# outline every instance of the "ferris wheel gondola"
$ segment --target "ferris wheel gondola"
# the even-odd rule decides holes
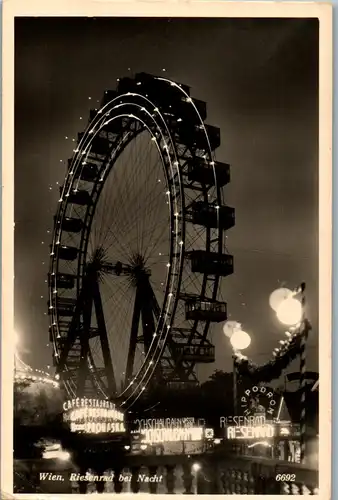
[[[214,361],[214,347],[208,338],[211,323],[227,320],[226,303],[218,298],[220,278],[233,273],[233,258],[225,250],[223,233],[234,225],[234,209],[223,204],[222,189],[230,180],[230,166],[214,160],[214,151],[220,144],[220,129],[205,124],[206,104],[190,97],[190,88],[167,79],[142,73],[118,81],[117,90],[105,91],[99,110],[91,110],[88,127],[79,136],[60,194],[59,206],[56,214],[50,255],[49,288],[50,335],[54,348],[54,364],[70,396],[85,396],[99,393],[108,398],[113,398],[129,408],[151,384],[196,383],[195,364]]]

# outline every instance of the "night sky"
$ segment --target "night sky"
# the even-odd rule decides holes
[[[236,226],[228,232],[228,249],[235,257],[235,273],[224,281],[223,292],[232,319],[239,321],[252,337],[252,345],[244,352],[258,363],[268,360],[272,350],[283,337],[283,329],[277,322],[268,302],[269,294],[283,284],[292,288],[304,280],[307,284],[309,311],[313,329],[309,342],[308,369],[318,370],[318,25],[315,20],[297,19],[272,20],[250,19],[180,19],[72,18],[18,18],[16,22],[15,94],[15,325],[21,339],[24,359],[34,367],[46,369],[52,359],[52,350],[49,344],[47,306],[47,276],[53,217],[56,211],[59,185],[63,183],[67,159],[71,156],[77,133],[83,130],[89,111],[107,88],[115,88],[117,78],[141,71],[159,75],[165,67],[167,77],[191,86],[193,96],[208,103],[208,123],[221,128],[221,146],[217,151],[217,159],[231,164],[232,183],[224,190],[226,204],[236,207]],[[216,369],[231,370],[231,351],[219,325],[211,336],[216,347],[216,363],[199,373],[202,379]]]

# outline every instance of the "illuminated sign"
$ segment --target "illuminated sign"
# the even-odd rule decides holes
[[[149,444],[153,444],[186,441],[200,441],[204,439],[212,439],[214,434],[213,429],[205,429],[205,419],[196,419],[192,417],[185,417],[181,418],[160,418],[136,419],[133,423],[135,428],[134,432],[142,434],[142,443]]]
[[[153,444],[170,442],[189,441],[200,441],[204,439],[212,439],[214,434],[213,429],[205,429],[201,427],[185,427],[180,428],[176,427],[168,428],[152,428],[146,429],[142,431],[143,439],[142,437],[142,442],[148,444]]]
[[[266,423],[266,417],[264,416],[230,416],[226,417],[221,415],[220,420],[220,428],[224,428],[229,425],[242,426],[250,426],[265,425]]]
[[[264,425],[260,426],[228,426],[226,435],[228,439],[253,439],[270,438],[274,437],[275,433],[275,427],[272,425]]]
[[[162,418],[157,419],[153,418],[147,419],[135,419],[134,424],[140,432],[145,429],[152,429],[189,428],[197,426],[202,426],[204,422],[204,419],[202,423],[200,418],[196,425],[195,419],[191,417],[185,417],[183,418],[170,418],[160,419]]]
[[[63,407],[64,411],[75,408],[81,408],[85,407],[92,408],[97,408],[116,409],[116,405],[110,401],[97,399],[87,398],[77,398],[70,400],[66,401],[63,403]]]
[[[241,397],[241,407],[244,408],[244,415],[247,416],[251,414],[260,413],[266,413],[270,415],[273,415],[276,409],[276,404],[275,395],[272,389],[264,386],[258,386],[254,385],[251,389],[244,390],[244,396]]]
[[[104,400],[81,398],[78,398],[66,401],[63,405],[64,412],[63,419],[70,424],[70,430],[73,432],[80,432],[97,434],[98,433],[121,433],[125,432],[124,419],[124,414],[116,408],[114,403]]]

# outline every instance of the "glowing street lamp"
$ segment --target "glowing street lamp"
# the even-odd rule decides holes
[[[276,312],[276,316],[279,322],[283,324],[289,326],[293,326],[297,324],[302,320],[304,314],[304,310],[303,303],[295,297],[302,291],[300,286],[300,288],[293,291],[287,288],[281,288],[274,290],[271,294],[269,299],[270,307]]]
[[[247,332],[243,331],[240,323],[233,321],[227,321],[223,326],[223,332],[229,339],[230,337],[230,342],[234,351],[240,351],[248,348],[251,343],[251,337]],[[234,352],[233,359],[233,393],[234,411],[234,415],[238,414],[237,413],[237,371],[235,354]]]
[[[251,337],[244,331],[240,329],[241,330],[236,330],[233,334],[230,339],[230,342],[234,350],[243,350],[247,348],[248,348],[251,343]]]
[[[230,342],[234,350],[234,351],[238,351],[246,349],[251,344],[251,339],[249,335],[244,331],[240,328],[235,330],[233,334],[230,338]],[[237,399],[238,401],[237,392],[237,371],[235,355],[233,355],[233,388],[234,410],[234,416],[238,415],[237,414]]]
[[[287,288],[283,287],[275,290],[270,294],[269,301],[270,306],[275,312],[278,309],[282,302],[292,296],[292,291]]]
[[[301,321],[303,314],[303,310],[302,305],[300,301],[291,296],[285,300],[283,300],[276,310],[276,315],[279,321],[283,324],[289,326],[293,326],[297,324]]]
[[[306,425],[306,409],[307,405],[306,396],[306,346],[308,334],[311,327],[306,317],[306,311],[305,307],[306,303],[305,292],[306,285],[303,281],[300,286],[293,291],[286,289],[279,289],[274,291],[270,296],[270,306],[275,310],[278,320],[283,324],[292,327],[297,327],[294,330],[298,329],[301,336],[300,343],[300,386],[301,416],[300,420],[301,432],[300,436],[301,452],[301,463],[304,463],[306,458],[306,436],[307,432]]]
[[[200,464],[196,462],[197,463],[193,463],[191,469],[195,476],[195,480],[196,484],[195,489],[195,493],[198,494],[198,490],[199,476],[199,470],[200,472],[202,468]]]

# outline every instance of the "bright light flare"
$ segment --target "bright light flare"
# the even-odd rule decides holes
[[[14,330],[14,347],[17,348],[18,348],[18,347],[20,343],[20,337],[17,331]]]
[[[281,303],[287,299],[292,295],[292,291],[290,289],[286,288],[279,288],[275,290],[270,294],[269,301],[270,306],[276,313]]]
[[[58,449],[60,450],[48,450],[44,452],[42,458],[47,459],[51,459],[63,461],[67,461],[70,460],[71,456],[69,452],[64,450]]]
[[[263,441],[260,441],[253,443],[250,445],[248,445],[248,448],[252,448],[258,445],[260,445],[266,447],[271,447],[271,444],[267,443],[269,442]]]
[[[192,466],[192,470],[195,472],[197,472],[201,469],[201,465],[198,463],[194,463]]]
[[[276,312],[277,317],[280,322],[285,325],[290,326],[295,325],[301,321],[302,315],[302,306],[299,300],[292,297],[290,297],[285,300],[281,302]]]
[[[230,339],[230,342],[234,350],[243,350],[249,347],[249,346],[251,342],[251,338],[248,333],[242,330],[236,330],[233,334]]]
[[[226,321],[223,326],[223,332],[229,339],[233,335],[236,330],[241,330],[241,324],[236,321]]]

